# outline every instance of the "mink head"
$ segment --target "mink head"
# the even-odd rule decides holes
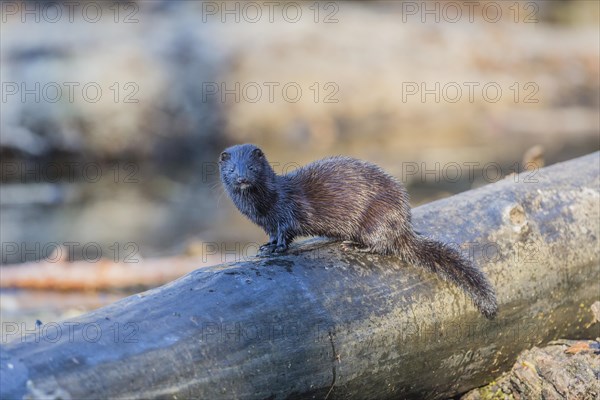
[[[221,178],[224,185],[229,189],[235,191],[246,191],[263,186],[269,180],[274,176],[274,172],[268,163],[261,149],[254,145],[250,144],[243,144],[230,147],[224,150],[219,157],[219,163]]]

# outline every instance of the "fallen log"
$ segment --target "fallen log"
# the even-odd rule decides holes
[[[509,369],[521,351],[557,338],[576,339],[598,337],[598,324],[593,324],[589,307],[599,298],[599,175],[600,152],[567,162],[517,176],[414,209],[414,221],[417,231],[446,242],[459,243],[490,278],[498,293],[499,316],[491,322],[480,315],[462,292],[433,275],[390,257],[341,252],[338,244],[316,239],[293,246],[289,254],[242,261],[200,269],[164,286],[125,299],[69,321],[46,323],[24,335],[22,327],[5,325],[0,368],[1,399],[50,397],[78,399],[107,398],[275,398],[446,398],[487,383],[491,377]]]

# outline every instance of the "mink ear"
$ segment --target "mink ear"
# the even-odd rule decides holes
[[[226,152],[223,152],[220,154],[219,161],[223,162],[229,160],[230,158],[230,154]]]
[[[261,149],[257,148],[253,150],[253,154],[257,157],[259,158],[263,158],[264,156],[264,155]]]

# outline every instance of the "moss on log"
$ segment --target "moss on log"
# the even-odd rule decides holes
[[[599,296],[599,152],[531,173],[511,176],[499,182],[414,209],[414,222],[419,232],[443,241],[461,244],[490,278],[498,293],[499,316],[491,322],[480,315],[462,292],[431,274],[390,257],[340,252],[338,244],[319,239],[296,244],[287,255],[254,259],[197,270],[175,281],[66,322],[42,325],[42,335],[16,336],[2,346],[0,398],[4,399],[49,396],[65,398],[269,398],[273,399],[294,398],[446,398],[485,384],[490,377],[510,369],[520,351],[559,338],[588,338],[598,334],[588,308]]]

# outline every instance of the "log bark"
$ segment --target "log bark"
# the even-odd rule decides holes
[[[463,293],[434,275],[389,257],[341,252],[338,244],[318,238],[295,245],[286,255],[252,259],[200,269],[164,286],[131,297],[69,321],[43,324],[40,335],[16,331],[3,339],[0,380],[1,399],[50,397],[79,399],[84,398],[269,398],[273,399],[294,398],[446,398],[487,383],[491,377],[510,369],[520,351],[559,338],[577,339],[598,337],[598,324],[593,324],[589,308],[599,297],[599,152],[584,157],[517,176],[414,209],[414,227],[421,233],[446,242],[460,243],[490,278],[497,291],[500,309],[498,317],[490,322],[480,315]]]
[[[551,342],[548,346],[540,348],[535,347],[520,354],[511,371],[495,379],[490,385],[476,389],[463,396],[461,400],[510,399],[519,400],[535,399],[584,400],[598,400],[600,393],[600,382],[597,375],[600,370],[600,342],[592,340],[580,341],[560,340]]]

